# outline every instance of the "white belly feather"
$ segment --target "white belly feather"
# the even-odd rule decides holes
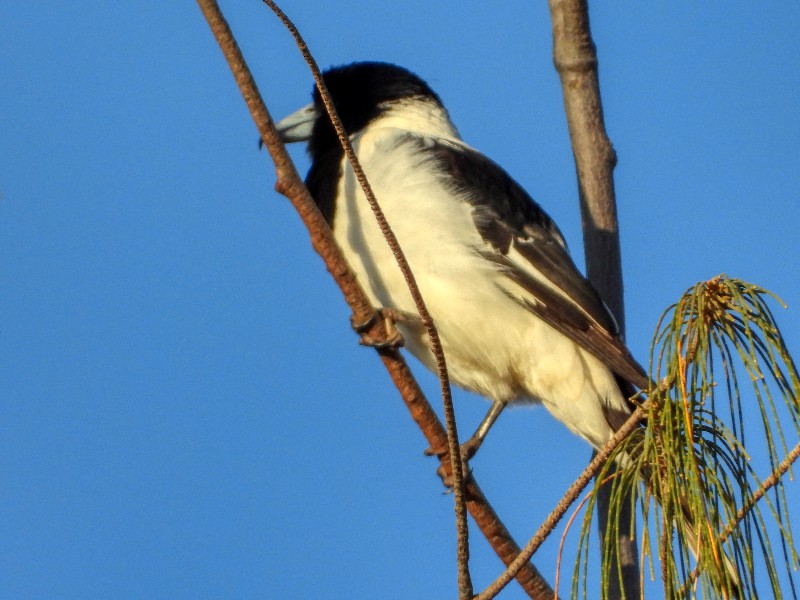
[[[453,196],[414,152],[414,145],[397,143],[402,130],[387,128],[370,128],[370,133],[354,140],[357,153],[380,205],[407,258],[441,338],[452,382],[493,400],[542,402],[561,422],[599,448],[613,433],[603,414],[603,404],[618,410],[628,410],[610,371],[572,341],[543,322],[510,295],[524,296],[525,292],[476,251],[487,247],[474,226],[471,205]],[[338,205],[334,221],[334,234],[371,300],[379,307],[389,307],[413,314],[417,313],[405,281],[379,229],[370,208],[348,164],[339,191],[346,196],[346,206]],[[436,366],[421,326],[397,323],[409,350],[433,371]],[[418,164],[409,178],[407,169],[393,168],[398,164]]]

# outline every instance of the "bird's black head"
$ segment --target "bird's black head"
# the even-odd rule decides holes
[[[408,98],[424,98],[442,106],[441,100],[425,81],[406,69],[388,63],[376,62],[360,62],[332,68],[323,73],[323,78],[344,127],[349,135],[362,129],[386,110],[387,103]],[[319,92],[315,87],[313,95],[317,116],[309,143],[309,151],[312,157],[319,156],[331,149],[340,146],[335,131],[329,119]]]

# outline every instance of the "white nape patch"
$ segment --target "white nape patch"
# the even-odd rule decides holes
[[[613,434],[602,409],[609,405],[619,412],[628,409],[610,371],[581,347],[540,320],[519,301],[526,293],[503,273],[500,266],[480,255],[489,249],[475,226],[472,205],[454,193],[435,163],[426,156],[427,140],[465,148],[444,110],[432,101],[413,99],[386,105],[383,114],[351,139],[380,205],[403,250],[440,335],[452,382],[493,400],[508,402],[542,402],[557,419],[598,448]],[[407,285],[346,159],[332,230],[372,302],[377,306],[417,314]],[[422,326],[403,322],[397,324],[404,336],[408,350],[435,372],[435,364]],[[544,276],[514,251],[507,256],[537,279],[552,285]]]
[[[371,122],[367,128],[371,130],[379,128],[390,128],[425,136],[448,139],[461,143],[459,133],[450,120],[447,111],[434,101],[424,97],[415,97],[396,101],[386,102],[380,105],[381,116]]]

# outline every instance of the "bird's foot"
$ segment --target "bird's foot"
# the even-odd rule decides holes
[[[394,349],[403,347],[404,343],[404,338],[396,326],[396,322],[405,320],[408,318],[403,312],[390,308],[379,308],[376,312],[365,321],[357,321],[354,315],[350,318],[352,327],[360,336],[359,344],[380,349]],[[378,318],[383,319],[386,336],[384,339],[380,339],[370,334],[369,331],[375,323]]]
[[[476,454],[483,442],[483,439],[476,434],[466,441],[461,444],[460,448],[460,452],[462,460],[468,461],[472,459]],[[442,458],[449,453],[449,449],[445,447],[443,450],[435,450],[429,447],[423,452],[427,456],[435,456]]]
[[[442,461],[437,470],[437,475],[439,475],[443,483],[451,492],[454,487],[455,481],[452,472],[452,462],[447,458],[449,455],[449,449],[436,450],[429,448],[424,451],[425,456],[437,456]],[[476,453],[482,442],[482,441],[474,436],[460,445],[460,450],[463,478],[465,482],[471,478],[472,472],[469,462]]]

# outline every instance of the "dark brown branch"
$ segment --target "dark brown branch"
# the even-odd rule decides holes
[[[453,478],[454,499],[456,518],[458,585],[460,600],[470,600],[473,596],[473,588],[469,568],[469,538],[467,514],[464,497],[464,475],[448,371],[445,357],[438,331],[428,310],[413,273],[402,249],[376,197],[351,144],[349,137],[342,124],[326,86],[320,70],[307,45],[295,25],[273,0],[262,0],[269,6],[291,33],[310,69],[329,117],[344,151],[368,202],[383,235],[404,278],[428,336],[436,363],[441,392]]]
[[[277,178],[276,189],[290,200],[309,231],[313,248],[322,258],[328,270],[341,289],[356,319],[366,322],[376,313],[333,239],[329,228],[303,183],[280,140],[276,129],[229,27],[214,0],[197,0],[225,57],[265,144],[275,165]],[[380,349],[378,353],[407,406],[412,417],[422,431],[432,449],[439,450],[449,447],[448,436],[399,352],[393,349]],[[504,564],[510,564],[519,553],[519,548],[484,496],[474,479],[470,479],[465,488],[466,506],[478,526]],[[553,600],[553,590],[530,561],[526,563],[515,577],[528,596],[535,600]],[[368,334],[375,339],[387,339],[383,319],[374,319],[374,324]],[[444,472],[450,475],[452,463],[446,452],[441,459]]]
[[[588,0],[549,0],[552,24],[554,64],[561,80],[564,102],[578,178],[585,253],[588,278],[614,314],[622,339],[625,333],[621,256],[613,176],[617,157],[605,129],[599,85],[597,56],[589,25]],[[640,582],[635,523],[630,512],[631,502],[624,502],[619,521],[619,553],[611,552],[612,561],[608,568],[609,598],[640,598]],[[608,485],[601,487],[597,508],[602,548],[606,534],[610,489]],[[622,591],[617,573],[621,570],[623,576]],[[622,565],[615,564],[618,555]]]

